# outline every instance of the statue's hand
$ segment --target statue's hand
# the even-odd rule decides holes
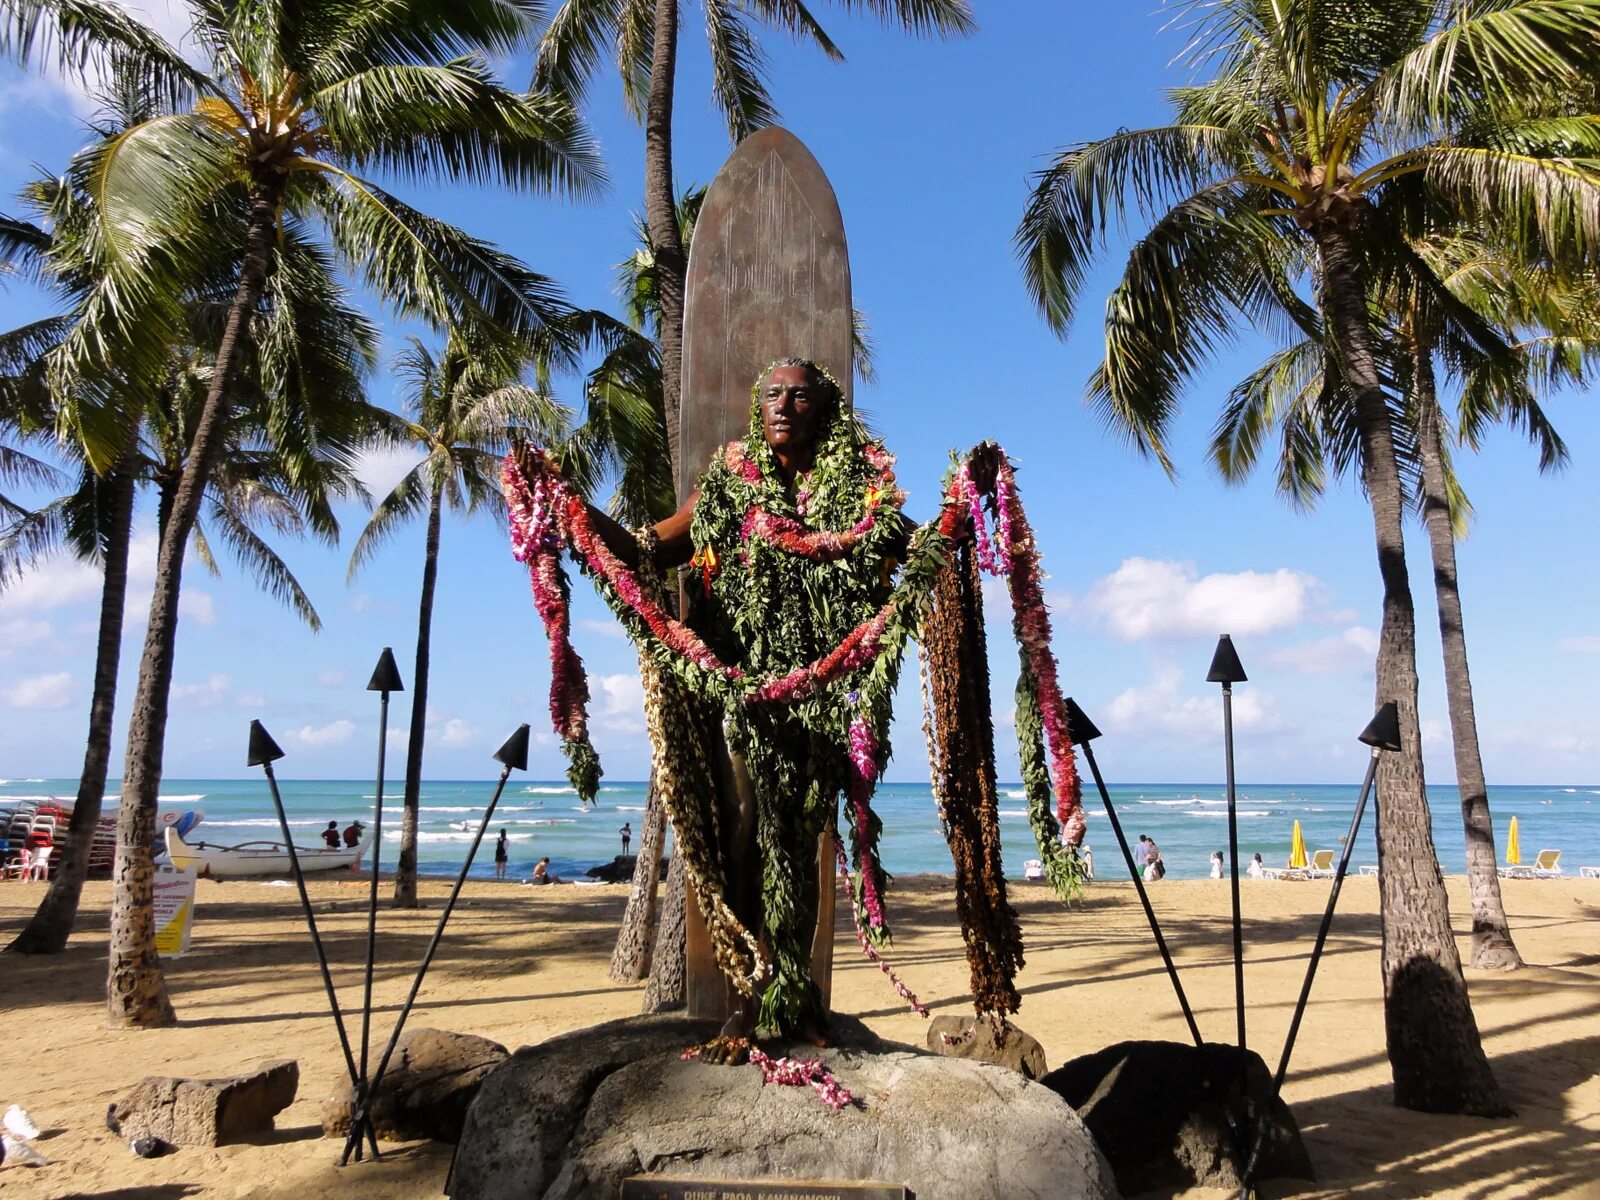
[[[1000,448],[995,442],[984,441],[973,448],[970,454],[968,467],[970,478],[981,493],[991,493],[996,483],[1000,461]]]

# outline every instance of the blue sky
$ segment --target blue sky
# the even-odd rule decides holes
[[[1205,782],[1221,778],[1219,698],[1203,680],[1217,633],[1232,632],[1252,681],[1236,689],[1240,778],[1264,783],[1356,780],[1364,763],[1354,736],[1370,715],[1379,590],[1369,510],[1347,484],[1308,517],[1287,509],[1263,480],[1228,489],[1211,474],[1202,457],[1218,400],[1265,348],[1246,331],[1189,394],[1173,440],[1177,484],[1107,434],[1081,396],[1101,343],[1095,321],[1111,270],[1101,270],[1070,341],[1053,338],[1030,309],[1009,247],[1029,178],[1054,147],[1162,118],[1162,89],[1186,78],[1170,61],[1182,44],[1149,6],[976,4],[981,31],[969,40],[923,43],[829,11],[827,25],[849,58],[842,66],[770,36],[772,89],[785,123],[810,145],[836,186],[850,241],[856,300],[874,327],[879,382],[857,393],[900,460],[913,516],[930,516],[948,450],[991,436],[1011,450],[1044,553],[1064,683],[1107,733],[1098,757],[1113,780]],[[1492,783],[1600,781],[1600,731],[1591,678],[1600,666],[1600,570],[1593,556],[1600,418],[1587,396],[1566,396],[1550,407],[1574,454],[1565,474],[1540,479],[1533,451],[1506,432],[1459,466],[1479,516],[1459,555],[1485,763]],[[371,769],[377,702],[362,689],[380,648],[391,644],[410,682],[423,528],[397,538],[348,586],[344,566],[364,513],[350,508],[340,551],[309,544],[282,547],[326,622],[315,636],[226,565],[221,579],[189,566],[165,764],[168,778],[241,776],[247,720],[260,716],[289,752],[286,777],[359,777]],[[547,655],[524,577],[492,522],[453,520],[444,529],[434,640],[426,774],[436,778],[477,778],[505,733],[525,719],[540,733],[530,774],[554,778],[564,769],[546,717]],[[80,766],[92,671],[98,582],[92,570],[56,559],[0,599],[0,778],[75,776]],[[595,90],[590,114],[614,182],[602,201],[580,206],[483,189],[400,187],[405,198],[502,245],[563,284],[574,302],[616,310],[612,266],[631,250],[631,214],[641,207],[643,141],[608,77]],[[58,171],[82,141],[83,97],[50,81],[0,67],[0,211],[35,165]],[[593,675],[595,740],[612,778],[642,778],[647,761],[632,650],[580,583],[576,639]],[[678,183],[708,182],[730,148],[711,103],[697,8],[687,5],[676,118]],[[1415,522],[1407,532],[1417,616],[1428,778],[1453,783],[1427,544]],[[154,547],[150,514],[141,513],[125,642],[114,775],[140,648]],[[913,690],[903,690],[890,779],[926,778]],[[997,720],[1006,721],[1015,666],[1000,625],[991,634]],[[42,314],[44,298],[16,285],[0,292],[0,320],[10,326]],[[408,463],[375,458],[364,472],[374,488],[392,484]],[[128,2],[171,29],[165,0]],[[371,383],[378,403],[396,402],[387,370]],[[403,731],[410,699],[400,697],[389,724]],[[1002,774],[1014,774],[1014,754],[1002,729]],[[405,328],[386,320],[387,355]],[[528,68],[520,61],[505,69],[520,84]]]

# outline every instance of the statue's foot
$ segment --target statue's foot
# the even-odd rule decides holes
[[[751,1042],[747,1037],[736,1037],[720,1034],[701,1046],[698,1055],[701,1061],[716,1065],[743,1065],[750,1060]]]

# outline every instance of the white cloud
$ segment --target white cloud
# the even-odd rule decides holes
[[[265,707],[266,703],[265,697],[258,693],[251,692],[239,696],[235,702],[236,707],[243,709],[253,709],[258,710]]]
[[[319,686],[327,688],[337,687],[345,682],[346,676],[345,672],[341,670],[329,670],[318,673],[315,677],[315,681]]]
[[[184,705],[197,708],[206,708],[213,707],[225,697],[231,686],[231,680],[227,674],[214,673],[204,682],[173,685],[170,691],[171,700],[176,705]]]
[[[199,625],[209,628],[216,624],[216,610],[213,596],[206,592],[185,588],[180,592],[179,603],[179,619],[188,619]]]
[[[442,745],[452,747],[464,747],[473,744],[478,737],[479,731],[464,720],[452,717],[444,726],[439,736],[439,740]]]
[[[604,701],[604,707],[595,718],[602,729],[616,733],[637,735],[645,732],[642,683],[638,675],[612,674],[592,679]]]
[[[418,449],[409,447],[375,449],[364,452],[357,460],[355,470],[357,477],[377,501],[382,500],[412,468],[422,461],[424,456]]]
[[[355,724],[347,719],[339,719],[321,727],[305,726],[290,735],[303,745],[310,747],[336,746],[345,743],[355,731]]]
[[[1200,696],[1180,694],[1186,673],[1175,665],[1162,668],[1150,685],[1127,688],[1105,707],[1105,724],[1113,729],[1142,735],[1167,734],[1189,737],[1222,733],[1222,711],[1220,696],[1216,690]],[[1272,726],[1271,695],[1251,689],[1235,694],[1233,704],[1234,727],[1240,732],[1265,730]]]
[[[56,47],[53,42],[42,38],[34,53],[34,62],[51,65],[48,74],[43,77],[33,74],[6,83],[0,90],[0,113],[8,108],[25,106],[55,111],[64,97],[76,117],[92,116],[101,106],[94,95],[103,88],[103,75],[92,62],[83,79],[61,77],[54,70]],[[189,31],[190,23],[181,0],[111,0],[112,4],[129,13],[154,30],[192,62],[199,62]]]
[[[50,622],[21,618],[0,622],[0,659],[9,658],[15,651],[32,648],[42,643],[52,635],[53,628]]]
[[[0,698],[8,708],[36,710],[64,708],[72,702],[73,679],[70,673],[61,672],[20,679],[0,693]]]
[[[1559,643],[1559,649],[1565,652],[1600,655],[1600,635],[1584,635],[1562,638]]]
[[[1192,563],[1135,557],[1125,560],[1115,572],[1092,585],[1081,606],[1100,617],[1117,637],[1127,641],[1164,637],[1216,636],[1221,633],[1258,634],[1291,626],[1305,619],[1312,600],[1322,586],[1314,577],[1285,568],[1272,572],[1215,573],[1201,577]]]
[[[602,620],[591,618],[581,618],[574,623],[578,628],[592,634],[613,639],[625,639],[627,635],[617,620]]]
[[[1270,657],[1271,662],[1304,674],[1329,674],[1359,671],[1370,676],[1374,669],[1379,640],[1377,632],[1365,627],[1353,626],[1341,634],[1327,637],[1313,642],[1277,650]]]

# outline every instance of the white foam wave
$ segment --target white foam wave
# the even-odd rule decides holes
[[[428,832],[424,831],[417,834],[418,842],[471,842],[475,836],[473,832]],[[532,833],[510,833],[507,840],[532,840]],[[402,831],[384,833],[384,841],[398,841],[402,836]]]
[[[462,813],[480,811],[477,806],[433,806],[419,805],[418,812],[425,812]]]
[[[1008,789],[1003,789],[1003,794],[1009,798],[1025,798],[1027,794],[1024,789]]]
[[[250,827],[267,827],[278,828],[279,822],[275,819],[240,819],[236,820],[206,820],[205,825],[208,830],[215,828]],[[308,820],[291,819],[287,823],[292,827],[315,827],[322,828],[326,826],[326,822],[320,819]]]
[[[1271,815],[1270,810],[1239,810],[1236,815],[1240,817],[1262,817]],[[1210,818],[1226,818],[1228,814],[1224,812],[1204,811],[1206,812],[1193,812],[1186,814],[1193,817]]]
[[[569,786],[526,786],[521,790],[527,794],[546,794],[550,795],[565,794],[576,794],[575,789]]]
[[[998,815],[1003,818],[1027,818],[1028,814],[1027,809],[1000,809]]]
[[[385,793],[383,798],[386,800],[395,800],[404,799],[404,792],[400,793]],[[363,794],[362,798],[370,800],[375,798],[375,794]]]
[[[615,811],[622,812],[644,812],[648,810],[643,806],[629,806],[617,805]]]
[[[575,819],[565,818],[535,818],[514,820],[509,824],[518,825],[541,826],[552,826],[578,823]]]
[[[159,801],[163,803],[195,803],[203,799],[206,794],[186,794],[176,795],[160,794]]]

